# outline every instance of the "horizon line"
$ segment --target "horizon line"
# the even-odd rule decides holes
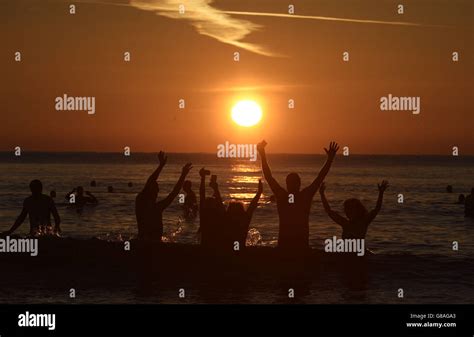
[[[421,154],[399,153],[353,153],[347,156],[397,156],[423,156],[454,157],[474,157],[474,153],[472,154],[466,154],[458,156],[454,156],[450,154]],[[123,154],[123,151],[51,151],[33,150],[29,151],[22,150],[22,153],[47,154]],[[327,155],[323,152],[319,153],[311,152],[266,152],[267,154],[284,155]],[[215,155],[215,152],[204,152],[200,151],[196,152],[183,152],[163,151],[167,154],[198,154]],[[157,154],[161,151],[159,150],[155,151],[138,151],[132,152],[130,156],[134,154]],[[1,155],[10,153],[14,153],[14,151],[8,150],[0,150]],[[232,159],[243,159],[241,158],[229,158]]]

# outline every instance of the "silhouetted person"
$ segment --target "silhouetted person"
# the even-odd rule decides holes
[[[258,202],[261,196],[263,189],[263,185],[260,179],[258,185],[258,189],[255,196],[250,203],[246,211],[244,208],[244,204],[242,202],[238,202],[234,201],[229,203],[226,213],[226,219],[229,223],[230,227],[230,239],[231,247],[233,247],[235,242],[239,242],[239,248],[242,249],[245,247],[250,224],[251,222],[252,216],[258,205]]]
[[[265,178],[276,198],[277,206],[279,217],[279,228],[278,247],[295,251],[302,251],[309,248],[309,216],[312,200],[315,194],[329,171],[334,158],[339,148],[335,142],[330,143],[329,150],[325,149],[328,157],[326,162],[320,171],[316,179],[307,187],[300,191],[301,182],[299,175],[295,173],[290,173],[286,178],[286,190],[279,185],[272,175],[269,165],[268,166],[265,150],[266,142],[262,141],[257,146],[262,162],[263,173]]]
[[[460,194],[458,197],[458,199],[457,204],[461,204],[464,205],[465,203],[465,198],[464,194]]]
[[[225,245],[222,232],[225,232],[223,228],[225,224],[225,210],[220,193],[218,189],[217,182],[211,183],[210,185],[214,192],[213,197],[206,197],[206,192],[205,179],[206,175],[210,175],[210,171],[202,168],[199,172],[201,178],[199,191],[200,195],[199,205],[200,225],[198,232],[201,236],[201,245],[206,248],[217,248]]]
[[[107,190],[109,194],[110,193],[113,193],[114,191],[114,190],[113,186],[108,186]]]
[[[132,182],[128,182],[128,186],[129,188],[133,187],[133,183]]]
[[[85,191],[84,190],[82,186],[78,186],[78,187],[74,189],[65,196],[65,197],[71,206],[74,206],[78,208],[78,209],[82,209],[85,205],[89,204],[90,205],[97,205],[98,201],[95,196],[94,196],[88,191],[83,192]]]
[[[325,184],[323,183],[320,188],[321,199],[326,212],[332,220],[341,226],[343,230],[342,237],[344,239],[365,239],[365,238],[369,224],[373,221],[381,209],[383,200],[383,195],[388,186],[388,182],[384,180],[378,186],[379,193],[376,207],[370,212],[367,210],[359,199],[352,198],[344,201],[344,210],[347,218],[342,216],[337,212],[331,209],[325,195]]]
[[[468,217],[474,217],[474,188],[471,189],[471,194],[466,197],[465,200],[465,216]]]
[[[56,199],[56,195],[57,195],[55,190],[51,190],[53,191],[50,191],[50,197],[54,199],[55,197]]]
[[[186,193],[183,206],[184,216],[187,219],[192,219],[196,217],[197,215],[198,207],[196,194],[192,190],[192,183],[190,180],[186,180],[183,185],[183,189]]]
[[[452,185],[448,185],[446,188],[447,193],[452,193],[453,192],[453,188]]]
[[[51,227],[51,214],[53,215],[55,223],[54,231],[57,233],[61,233],[60,224],[60,217],[58,213],[54,202],[52,198],[42,193],[42,183],[38,180],[32,180],[29,185],[32,195],[26,198],[23,203],[23,209],[12,227],[9,231],[2,233],[3,236],[12,234],[24,221],[27,215],[29,216],[30,226],[30,235],[36,235],[45,232],[45,228]]]
[[[157,181],[159,175],[166,163],[167,158],[161,150],[159,154],[159,166],[148,179],[142,191],[137,195],[135,205],[135,210],[138,228],[138,238],[141,240],[152,240],[161,241],[163,233],[163,222],[162,220],[163,212],[173,201],[181,189],[186,176],[192,167],[192,163],[187,163],[182,169],[181,176],[171,192],[166,198],[160,201],[156,201],[158,195],[159,189]]]
[[[90,182],[90,186],[92,187],[96,187],[96,181],[94,180]]]

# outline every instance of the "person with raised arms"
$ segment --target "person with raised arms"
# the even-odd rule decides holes
[[[331,142],[328,149],[324,148],[327,155],[326,162],[320,171],[318,175],[309,186],[301,190],[301,181],[300,176],[296,173],[289,173],[286,178],[286,189],[280,186],[280,185],[273,176],[268,163],[265,150],[267,144],[264,140],[257,145],[257,149],[261,158],[263,173],[266,180],[275,196],[279,218],[279,224],[278,247],[287,250],[295,252],[300,252],[309,248],[309,214],[313,198],[329,171],[339,147],[336,142]]]
[[[163,212],[172,202],[178,194],[182,187],[186,177],[192,167],[192,163],[188,163],[182,168],[182,172],[180,178],[171,192],[167,197],[159,201],[156,200],[158,195],[159,189],[157,180],[165,164],[166,166],[167,158],[161,150],[158,156],[159,160],[159,165],[153,173],[149,177],[142,191],[136,196],[135,210],[138,228],[138,239],[143,240],[152,240],[161,242],[163,233]]]

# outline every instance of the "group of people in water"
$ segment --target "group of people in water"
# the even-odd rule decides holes
[[[186,194],[183,205],[185,218],[194,218],[199,214],[199,232],[202,247],[214,249],[234,249],[237,242],[240,250],[245,247],[250,224],[263,190],[263,181],[259,180],[256,194],[246,209],[240,201],[231,201],[226,204],[222,199],[216,176],[204,168],[200,169],[199,202],[192,188],[192,182],[185,179],[192,168],[191,162],[184,165],[180,176],[172,191],[163,199],[157,201],[159,187],[157,180],[167,162],[167,156],[161,151],[158,156],[159,165],[150,176],[141,192],[136,196],[135,211],[138,229],[138,240],[149,242],[161,242],[163,234],[163,213],[183,189]],[[378,185],[378,198],[375,208],[369,211],[359,199],[352,198],[345,200],[343,206],[345,217],[332,209],[325,195],[326,186],[323,181],[329,172],[339,147],[334,141],[325,150],[328,158],[316,177],[308,186],[302,188],[300,176],[296,173],[287,174],[285,187],[281,186],[273,176],[266,155],[266,142],[262,141],[256,147],[261,159],[263,175],[273,194],[279,217],[278,247],[282,249],[301,251],[309,248],[309,215],[314,196],[319,191],[324,209],[330,218],[342,227],[342,239],[364,239],[369,225],[375,218],[382,207],[384,193],[388,187],[388,182],[384,180]],[[21,225],[28,215],[30,222],[30,234],[35,235],[44,228],[51,228],[51,214],[54,219],[55,226],[52,232],[61,233],[60,218],[52,197],[42,193],[42,183],[38,180],[33,180],[30,184],[31,195],[24,200],[22,211],[9,231],[3,232],[1,236],[10,235]],[[87,204],[97,205],[98,201],[90,192],[86,192],[80,185],[66,195],[66,199],[80,209]],[[464,201],[466,216],[474,217],[474,187]],[[206,176],[210,176],[209,186],[213,192],[211,196],[206,195]]]
[[[184,179],[191,168],[191,164],[186,164],[183,168],[181,176],[172,192],[163,200],[157,202],[158,186],[156,180],[166,163],[167,157],[160,151],[159,158],[160,165],[149,178],[142,192],[136,198],[136,214],[140,239],[161,241],[163,230],[162,215],[164,210],[177,195],[183,184],[186,195],[184,203],[184,212],[186,217],[195,216],[198,212],[200,221],[199,233],[201,238],[201,245],[208,248],[219,249],[233,249],[238,242],[239,249],[244,248],[249,228],[253,214],[257,208],[263,189],[263,181],[259,180],[256,195],[245,210],[243,202],[233,201],[228,202],[226,207],[222,199],[216,175],[211,175],[210,171],[204,168],[200,169],[199,205],[195,193],[191,190],[192,182]],[[318,175],[310,185],[302,189],[299,175],[291,172],[286,179],[286,189],[281,186],[273,176],[265,153],[266,141],[258,144],[257,149],[262,161],[263,174],[275,197],[279,216],[279,225],[278,248],[301,250],[309,247],[309,216],[313,197],[321,186],[331,166],[339,147],[336,143],[330,143],[329,149],[325,149],[327,156],[327,160]],[[358,199],[350,199],[345,204],[347,219],[330,209],[322,189],[322,196],[328,215],[343,227],[344,236],[355,236],[359,238],[364,238],[368,225],[375,217],[381,208],[383,193],[388,185],[385,181],[379,186],[379,199],[376,208],[369,213]],[[209,186],[213,192],[211,196],[206,195],[206,176],[210,176]]]

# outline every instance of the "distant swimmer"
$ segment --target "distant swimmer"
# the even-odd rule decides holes
[[[452,185],[448,185],[446,188],[447,193],[452,193],[453,192],[453,188]]]
[[[192,183],[190,180],[186,180],[183,185],[183,189],[186,193],[183,206],[184,215],[185,219],[193,219],[197,216],[198,208],[197,198],[196,195],[192,189]]]
[[[383,196],[385,191],[389,186],[387,181],[383,180],[381,184],[378,185],[378,190],[379,192],[376,206],[373,210],[368,211],[359,199],[352,198],[344,201],[344,210],[346,217],[341,216],[339,213],[331,209],[325,194],[325,183],[322,184],[320,190],[321,199],[325,210],[331,219],[342,227],[342,239],[365,239],[365,238],[369,224],[373,221],[381,209],[383,201]]]
[[[60,217],[58,213],[54,202],[52,198],[42,193],[42,183],[38,180],[31,181],[29,186],[32,194],[24,200],[22,211],[9,231],[2,233],[2,236],[11,235],[23,223],[27,215],[29,216],[30,226],[30,235],[38,235],[46,233],[51,227],[51,215],[52,213],[55,223],[54,232],[59,234],[61,232],[60,223]]]
[[[465,198],[464,194],[460,194],[458,197],[458,199],[457,204],[461,204],[464,205],[465,203]]]
[[[77,186],[79,187],[75,188],[65,196],[65,198],[71,206],[78,207],[76,208],[81,209],[86,205],[97,205],[98,201],[95,196],[94,196],[88,191],[83,192],[85,191],[84,190],[82,186]]]
[[[136,196],[135,208],[138,230],[138,239],[143,240],[152,240],[161,241],[163,233],[163,212],[173,201],[178,194],[182,187],[185,179],[192,167],[192,163],[187,163],[183,168],[179,179],[171,192],[164,200],[156,201],[159,190],[157,180],[163,168],[166,164],[167,158],[161,150],[158,156],[159,160],[159,165],[153,173],[148,179],[142,191]]]
[[[474,188],[471,189],[471,194],[466,197],[465,200],[465,216],[468,217],[474,217]]]

